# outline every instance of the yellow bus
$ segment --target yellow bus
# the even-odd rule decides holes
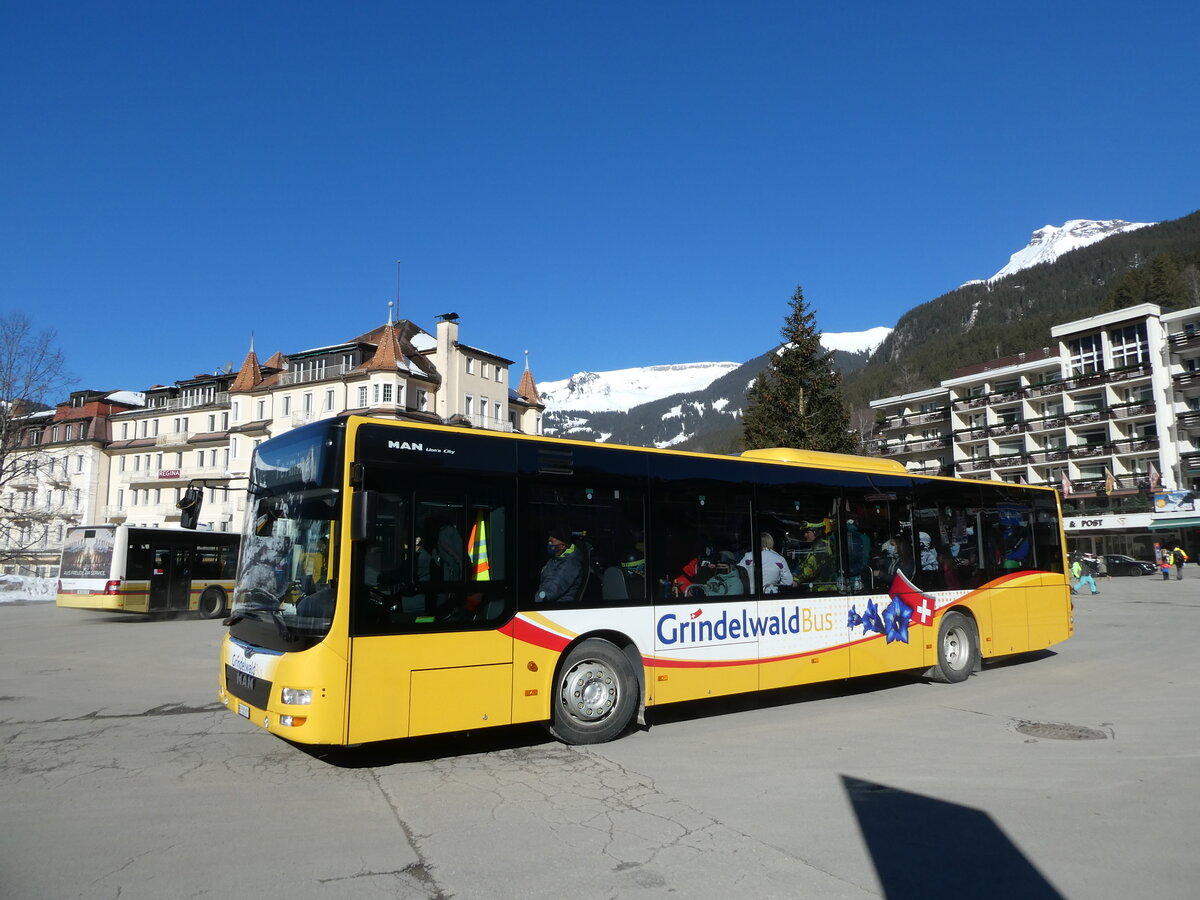
[[[240,534],[108,524],[69,528],[60,560],[56,605],[60,607],[151,614],[192,611],[205,618],[219,618],[226,610],[233,590]]]
[[[894,461],[791,450],[754,451],[735,457],[607,445],[349,416],[307,425],[263,443],[256,450],[234,602],[222,648],[218,695],[227,708],[291,742],[342,745],[541,721],[563,742],[593,743],[618,737],[655,705],[909,669],[944,682],[962,681],[994,657],[1043,649],[1070,637],[1073,623],[1058,494],[1050,488],[913,476]]]

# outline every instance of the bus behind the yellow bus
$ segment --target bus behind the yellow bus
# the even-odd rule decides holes
[[[60,562],[56,604],[61,607],[149,614],[195,611],[205,618],[219,618],[227,609],[233,589],[240,535],[231,533],[109,524],[72,527],[66,536]]]
[[[526,722],[545,722],[565,742],[586,743],[616,738],[655,705],[909,669],[944,682],[962,681],[988,659],[1046,648],[1071,636],[1073,624],[1058,497],[1054,489],[912,475],[892,461],[789,450],[747,452],[741,458],[594,444],[350,416],[305,426],[259,445],[252,465],[250,500],[230,626],[222,648],[218,695],[228,708],[292,742],[345,745]]]

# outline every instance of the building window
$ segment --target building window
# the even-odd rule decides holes
[[[503,383],[504,379],[504,369],[499,365],[497,365],[495,371],[495,379],[497,383]]]
[[[393,384],[384,384],[382,387],[382,402],[385,404],[391,404],[393,395]]]
[[[367,405],[367,388],[364,386],[360,386],[357,393],[358,399],[357,408],[365,408]]]
[[[124,440],[128,439],[128,423],[122,423],[121,429],[122,439]]]
[[[325,393],[324,411],[331,411],[334,409],[335,393],[333,389],[328,389]]]
[[[311,392],[307,392],[302,395],[302,412],[308,414],[312,412],[312,404],[313,396]]]
[[[428,407],[428,393],[423,389],[417,388],[417,409],[420,411],[426,411]]]
[[[51,441],[56,443],[59,439],[59,426],[55,425],[56,426],[52,426],[51,433]]]
[[[83,473],[84,458],[82,454],[76,456],[76,473]]]
[[[1143,322],[1112,330],[1109,334],[1113,366],[1117,368],[1127,367],[1140,365],[1149,361],[1149,351],[1145,323]]]
[[[372,385],[372,405],[379,405],[380,386],[377,382]]]
[[[1103,371],[1102,341],[1099,334],[1080,337],[1069,342],[1070,363],[1072,375],[1090,374]]]
[[[465,394],[463,410],[466,415],[470,415],[473,408],[474,398],[472,394]]]
[[[290,395],[285,395],[282,399],[282,415],[286,416],[290,415],[291,409],[291,399]]]
[[[482,418],[486,419],[488,411],[489,401],[487,397],[482,397],[480,401],[479,412]]]
[[[467,374],[474,374],[474,359],[470,357],[466,357],[465,362],[465,370]]]

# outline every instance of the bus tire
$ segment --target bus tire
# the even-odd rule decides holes
[[[583,641],[571,650],[562,663],[555,684],[550,732],[553,736],[567,744],[588,744],[605,742],[620,736],[630,725],[638,707],[639,682],[627,657],[612,642],[594,638]]]
[[[200,617],[204,619],[211,619],[221,617],[225,610],[225,594],[220,588],[210,587],[203,592],[198,603],[198,612]]]
[[[949,684],[964,682],[977,667],[979,657],[973,624],[969,617],[957,611],[949,611],[942,617],[937,644],[938,664],[930,670],[930,677],[936,681]]]

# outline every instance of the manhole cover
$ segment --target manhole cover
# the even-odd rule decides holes
[[[1075,725],[1050,723],[1021,722],[1015,727],[1018,732],[1033,737],[1060,740],[1101,740],[1109,737],[1105,731]]]

